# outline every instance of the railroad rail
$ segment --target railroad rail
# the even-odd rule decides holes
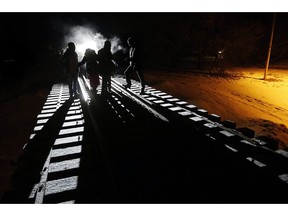
[[[80,93],[79,97],[70,98],[67,84],[57,84],[53,86],[41,113],[37,117],[38,121],[30,140],[25,146],[13,179],[13,190],[8,192],[2,201],[10,203],[147,203],[231,203],[258,203],[277,202],[286,203],[288,199],[283,195],[288,191],[288,152],[277,149],[277,141],[265,137],[257,137],[254,131],[247,128],[236,128],[236,123],[226,120],[215,114],[210,114],[205,110],[149,86],[146,87],[145,94],[140,95],[141,85],[134,80],[130,89],[124,88],[124,78],[120,76],[112,78],[112,92],[106,96],[102,95],[100,87],[97,94],[92,94],[89,82],[82,74],[78,79]]]

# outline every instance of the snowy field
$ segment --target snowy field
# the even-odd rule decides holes
[[[147,83],[155,88],[166,92],[208,111],[210,113],[220,115],[222,120],[231,120],[237,123],[236,127],[247,127],[254,130],[257,136],[264,135],[271,137],[279,141],[279,148],[288,148],[288,102],[287,98],[288,88],[288,70],[269,69],[265,81],[263,80],[264,74],[264,69],[254,68],[240,68],[229,72],[229,76],[222,77],[210,76],[207,74],[201,73],[181,72],[149,71],[145,72]]]

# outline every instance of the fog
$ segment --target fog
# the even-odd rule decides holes
[[[68,32],[69,33],[64,36],[63,45],[63,50],[67,49],[67,44],[70,42],[74,42],[76,46],[76,53],[77,51],[79,57],[82,58],[87,48],[93,49],[97,52],[104,46],[104,42],[108,39],[111,43],[111,51],[113,54],[121,50],[125,53],[126,49],[122,44],[122,42],[119,37],[115,35],[111,37],[107,38],[102,34],[95,29],[91,27],[86,26],[82,26],[76,25],[78,26],[72,26]]]

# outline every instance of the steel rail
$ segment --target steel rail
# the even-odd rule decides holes
[[[104,162],[106,166],[108,173],[110,176],[115,191],[117,195],[117,199],[120,199],[120,195],[118,192],[117,186],[117,182],[112,170],[111,165],[110,158],[110,154],[108,148],[107,149],[105,138],[101,132],[101,131],[97,122],[93,111],[90,105],[91,104],[91,100],[94,101],[95,99],[91,91],[91,89],[89,83],[84,75],[78,77],[78,81],[82,97],[81,98],[81,102],[84,113],[84,115],[88,117],[90,124],[91,124],[95,139],[97,140],[97,144],[103,156]]]
[[[182,126],[193,128],[200,133],[209,138],[213,141],[221,144],[228,149],[233,150],[229,152],[240,152],[240,154],[244,159],[249,161],[256,165],[260,168],[264,167],[268,169],[268,172],[273,172],[274,167],[276,170],[278,162],[288,163],[287,155],[279,153],[267,147],[263,146],[264,141],[249,137],[239,131],[235,129],[224,126],[221,122],[217,122],[210,119],[206,116],[201,115],[195,111],[191,111],[183,105],[170,102],[175,107],[180,107],[182,112],[186,112],[192,114],[185,117],[181,116],[178,112],[174,112],[167,108],[163,107],[158,104],[153,102],[157,99],[151,101],[147,99],[142,95],[136,93],[130,89],[126,89],[120,82],[112,78],[112,92],[123,98],[127,97],[142,107],[148,112],[152,113],[155,117],[161,119],[162,121],[169,122],[177,119],[178,123],[183,121],[180,119],[186,119],[183,122],[187,122]],[[209,130],[203,131],[199,129],[197,125],[193,125],[193,123],[190,119],[191,115],[204,121],[205,124],[209,124],[213,125],[213,128],[216,128],[224,133],[231,134],[236,137],[238,141],[230,141],[220,140],[213,135],[213,130]],[[288,176],[288,169],[281,169],[280,173],[275,173],[277,178],[283,181],[288,183],[283,176]],[[268,164],[268,166],[266,161],[271,161],[270,157],[274,158],[278,158],[276,164]],[[262,161],[256,158],[262,155],[261,154],[265,157]],[[158,99],[164,99],[154,94],[150,94],[154,97]],[[239,147],[238,149],[236,149],[230,144],[234,144]],[[89,91],[89,86],[86,86],[86,91]],[[90,97],[93,98],[93,95],[89,93]],[[241,143],[242,147],[239,146]]]

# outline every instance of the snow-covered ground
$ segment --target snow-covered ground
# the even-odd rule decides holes
[[[263,80],[264,74],[264,69],[256,68],[243,68],[239,69],[234,69],[230,72],[228,77],[222,77],[210,76],[204,73],[181,72],[177,71],[172,72],[158,71],[148,71],[144,74],[149,85],[155,88],[166,92],[208,111],[210,113],[220,115],[222,120],[231,120],[237,123],[236,127],[247,127],[254,130],[257,136],[264,135],[272,137],[279,141],[279,148],[288,148],[288,101],[287,97],[288,89],[288,70],[269,69],[265,81]]]
[[[231,120],[237,123],[237,127],[248,127],[255,130],[257,136],[264,135],[278,139],[280,148],[288,148],[288,101],[287,97],[288,89],[288,70],[282,70],[270,69],[267,75],[267,79],[263,81],[264,70],[257,68],[243,68],[241,69],[234,69],[229,77],[217,77],[202,73],[183,72],[175,71],[145,71],[145,75],[148,85],[177,97],[208,111],[208,112],[220,115],[222,120]],[[0,195],[0,200],[4,190],[10,187],[10,178],[16,167],[16,163],[19,156],[25,143],[27,143],[35,125],[37,116],[40,112],[50,90],[44,88],[12,98],[0,103],[1,107],[0,120]]]

